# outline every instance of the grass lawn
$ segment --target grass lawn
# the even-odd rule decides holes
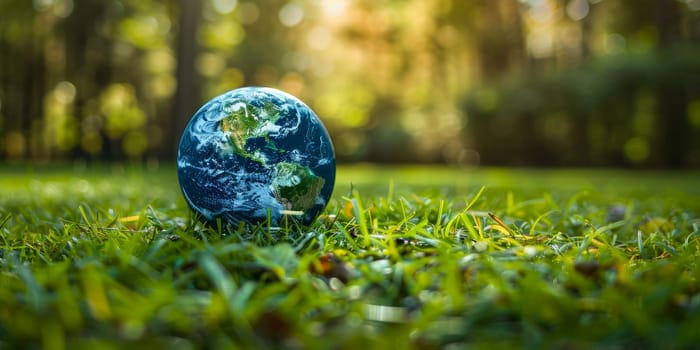
[[[335,194],[325,213],[310,227],[209,228],[194,222],[178,188],[174,167],[162,166],[156,170],[107,165],[96,169],[13,167],[0,168],[0,348],[30,347],[46,349],[116,347],[185,349],[196,348],[433,348],[474,346],[488,348],[694,348],[700,340],[700,173],[631,172],[607,170],[550,170],[462,169],[427,167],[380,168],[369,166],[339,167]]]

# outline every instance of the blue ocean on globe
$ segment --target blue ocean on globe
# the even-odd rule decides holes
[[[261,87],[244,87],[227,92],[212,99],[194,114],[183,133],[179,146],[177,162],[179,183],[186,202],[206,222],[213,223],[220,219],[225,223],[234,224],[244,223],[253,224],[268,223],[273,226],[281,224],[284,219],[305,225],[311,224],[328,203],[334,187],[336,166],[333,145],[326,129],[313,111],[296,97],[276,89]]]

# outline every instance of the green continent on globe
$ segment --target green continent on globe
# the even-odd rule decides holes
[[[284,205],[286,210],[297,211],[305,211],[313,207],[316,203],[316,199],[324,185],[325,181],[322,177],[316,176],[311,169],[298,164],[282,162],[275,166],[271,187],[274,195],[277,200]]]
[[[224,106],[224,110],[231,110],[220,122],[220,128],[227,136],[228,144],[233,152],[240,156],[254,160],[264,165],[266,160],[260,155],[249,153],[245,148],[248,139],[260,137],[264,138],[269,147],[277,151],[277,147],[272,143],[268,137],[268,132],[279,129],[275,124],[280,119],[280,114],[276,107],[270,102],[265,102],[264,107],[257,107],[244,102],[235,102]]]

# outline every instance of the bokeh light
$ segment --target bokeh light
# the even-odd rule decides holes
[[[237,0],[213,0],[213,5],[217,12],[221,14],[228,14],[232,12],[236,7],[238,2]]]
[[[299,24],[304,18],[305,13],[303,7],[299,4],[295,2],[289,2],[280,8],[278,16],[281,23],[285,26],[289,27],[293,27]]]

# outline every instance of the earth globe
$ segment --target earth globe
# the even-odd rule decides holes
[[[182,193],[188,205],[201,220],[212,224],[220,220],[228,224],[267,224],[278,227],[285,219],[305,226],[311,224],[322,211],[330,199],[335,184],[335,153],[329,134],[316,114],[304,103],[290,94],[268,87],[245,87],[226,92],[208,101],[194,114],[184,131],[179,144],[177,160],[178,179]]]

